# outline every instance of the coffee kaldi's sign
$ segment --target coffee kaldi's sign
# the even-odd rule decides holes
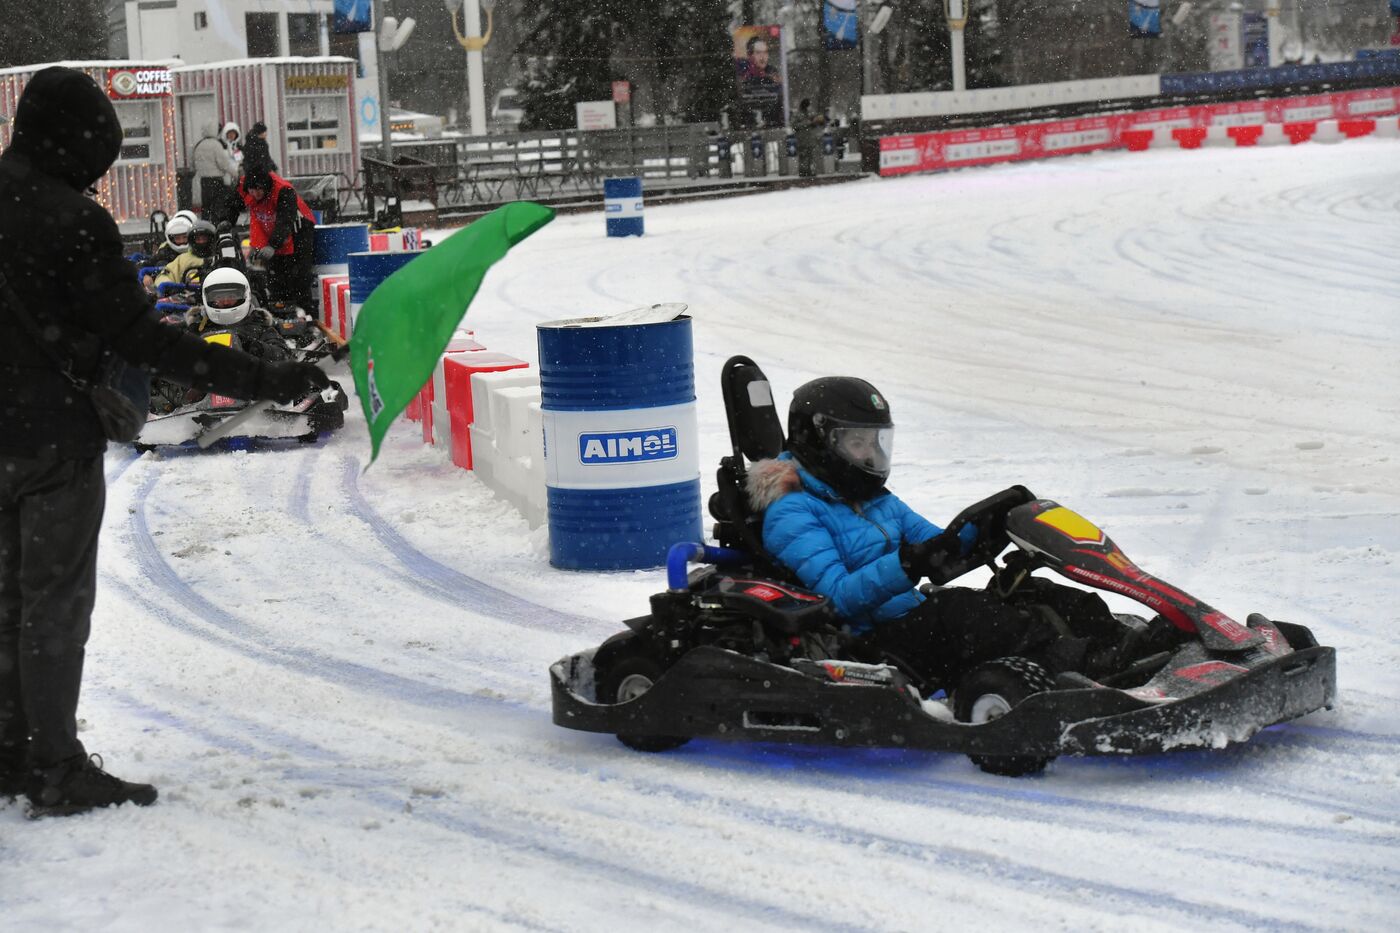
[[[112,68],[107,70],[107,86],[109,97],[119,100],[171,96],[173,88],[171,72],[168,68]]]

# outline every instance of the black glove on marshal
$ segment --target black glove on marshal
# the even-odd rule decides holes
[[[288,403],[325,389],[331,385],[328,376],[318,367],[310,363],[291,361],[264,363],[258,386],[258,396],[281,403]]]

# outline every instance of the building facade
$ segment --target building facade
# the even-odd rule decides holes
[[[354,83],[354,116],[358,136],[378,137],[381,133],[377,62],[372,32],[335,33],[332,22],[333,0],[127,0],[122,4],[121,27],[115,27],[116,16],[109,16],[109,32],[113,45],[123,35],[125,43],[124,57],[147,60],[177,59],[187,65],[205,65],[238,60],[334,56],[349,58],[356,63]]]

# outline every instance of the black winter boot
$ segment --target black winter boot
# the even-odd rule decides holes
[[[26,792],[28,773],[23,768],[11,767],[0,762],[0,804],[7,802]]]
[[[63,816],[85,812],[91,809],[113,806],[129,802],[142,806],[153,805],[158,795],[156,788],[151,785],[126,782],[103,771],[101,756],[95,755],[70,759],[52,768],[37,771],[26,789],[33,816]]]

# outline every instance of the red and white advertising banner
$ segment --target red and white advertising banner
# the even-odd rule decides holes
[[[1400,113],[1400,89],[1376,89],[1273,100],[1234,102],[1134,112],[1110,116],[986,128],[932,132],[886,137],[880,140],[880,175],[885,176],[1049,157],[1122,147],[1124,131],[1163,128],[1199,128],[1213,126],[1261,126],[1267,123],[1302,123],[1341,118],[1372,117]]]

